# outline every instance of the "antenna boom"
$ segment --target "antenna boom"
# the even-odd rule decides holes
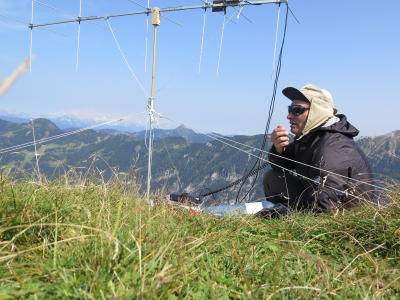
[[[263,0],[261,1],[222,1],[224,2],[217,1],[209,2],[202,5],[186,6],[163,8],[159,9],[160,13],[167,12],[187,10],[202,9],[206,9],[210,8],[214,11],[219,11],[227,7],[240,6],[252,5],[275,4],[287,4],[289,0]],[[106,19],[126,16],[146,14],[147,15],[152,13],[152,11],[149,7],[149,9],[138,11],[107,15],[86,17],[79,17],[72,19],[53,22],[46,23],[30,24],[27,26],[30,28],[42,27],[46,26],[77,22],[90,21],[101,19]]]

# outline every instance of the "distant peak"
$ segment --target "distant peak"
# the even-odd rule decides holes
[[[190,129],[184,125],[180,125],[175,129]]]
[[[35,119],[31,120],[33,121],[28,122],[29,125],[33,123],[34,126],[37,127],[44,127],[53,130],[60,130],[58,126],[53,122],[45,118],[39,118]]]

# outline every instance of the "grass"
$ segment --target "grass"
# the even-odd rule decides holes
[[[396,299],[400,291],[400,210],[398,193],[391,196],[393,201],[389,208],[381,210],[371,207],[358,208],[351,211],[325,215],[298,214],[280,219],[263,219],[255,217],[238,218],[234,217],[219,218],[204,214],[196,214],[161,204],[151,208],[139,195],[137,186],[131,182],[90,182],[68,185],[60,181],[43,184],[35,181],[16,182],[3,177],[0,181],[0,299],[30,298],[113,299],[152,298],[175,299],[179,298],[198,299],[252,299],[256,298],[277,299],[336,298],[379,298]]]

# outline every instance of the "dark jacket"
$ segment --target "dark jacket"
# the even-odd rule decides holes
[[[297,176],[304,191],[298,198],[296,204],[300,208],[307,208],[327,211],[344,206],[352,206],[360,202],[362,198],[368,201],[373,201],[374,193],[371,186],[349,179],[352,178],[366,182],[372,182],[372,175],[365,156],[355,143],[353,138],[358,135],[359,131],[349,123],[344,115],[336,115],[341,120],[327,127],[319,126],[311,131],[301,139],[293,142],[282,152],[281,156],[295,160],[289,161],[271,154],[269,156],[270,161],[273,169],[282,170],[277,165],[294,171],[308,178]],[[325,171],[326,170],[345,176],[345,178],[336,175]],[[320,168],[321,170],[310,167],[305,165],[310,165]],[[271,152],[277,154],[273,146]]]

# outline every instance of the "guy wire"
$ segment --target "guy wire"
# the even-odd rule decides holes
[[[275,103],[278,84],[280,75],[282,60],[283,53],[287,30],[288,16],[289,8],[288,4],[286,4],[286,10],[284,28],[281,46],[280,49],[279,56],[277,64],[272,96],[269,108],[268,117],[264,134],[262,145],[259,149],[264,150],[267,144],[269,130],[272,117],[274,111],[274,107]],[[239,200],[241,191],[245,183],[245,181],[242,182],[240,187],[237,193],[236,202],[237,203],[245,199],[250,193],[253,189],[258,178],[259,172],[256,172],[255,177],[252,182],[250,187],[242,198],[243,199]],[[256,168],[260,167],[261,160],[260,160],[263,156],[263,151],[260,151],[256,160],[253,166],[248,173],[249,174],[253,172]],[[245,176],[249,177],[248,175]]]
[[[256,155],[250,152],[261,152],[289,161],[317,170],[319,170],[335,176],[349,180],[357,183],[361,183],[375,188],[384,191],[394,193],[394,191],[388,189],[381,186],[364,181],[353,178],[334,172],[333,171],[308,164],[280,155],[245,144],[215,133],[208,133],[203,130],[197,128],[191,127],[185,124],[164,115],[160,116],[163,118],[184,126],[194,131],[204,135],[227,146],[235,149],[245,153],[250,156],[256,157]],[[234,183],[240,182],[246,178],[248,178],[247,174],[246,176],[241,178],[230,184],[218,190],[221,191],[226,189],[235,185]],[[270,164],[268,159],[260,159],[266,162],[256,169],[260,170],[264,168]],[[232,145],[237,144],[238,145],[250,149],[248,150],[242,149],[237,146]],[[199,195],[202,197],[207,196],[199,192]],[[278,167],[282,167],[276,164]],[[207,189],[211,191],[208,187]],[[256,173],[252,173],[253,175]]]

